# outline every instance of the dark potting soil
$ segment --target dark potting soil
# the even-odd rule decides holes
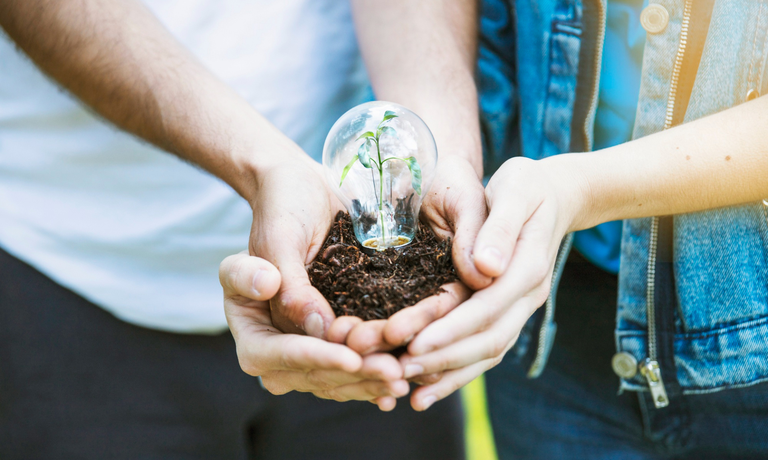
[[[362,251],[354,235],[351,219],[347,213],[339,212],[319,253],[308,269],[311,282],[327,299],[337,316],[357,316],[365,320],[386,319],[403,308],[414,305],[423,299],[443,291],[440,286],[458,280],[451,256],[451,240],[439,241],[431,230],[421,225],[412,243],[404,247],[377,252],[370,255]]]

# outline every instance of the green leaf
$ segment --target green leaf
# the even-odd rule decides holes
[[[395,118],[399,116],[394,113],[396,112],[390,111],[389,110],[385,112],[382,122],[381,121],[380,125],[389,120],[393,118]]]
[[[404,160],[407,163],[411,173],[412,186],[419,196],[421,196],[422,174],[422,170],[415,157],[409,157]]]
[[[345,178],[350,170],[358,159],[358,155],[354,155],[352,159],[345,167],[342,172],[339,187],[341,187]]]
[[[370,145],[372,141],[369,137],[360,145],[357,156],[363,166],[367,168],[371,168],[369,152],[370,150]]]
[[[381,135],[382,134],[388,134],[392,135],[397,138],[399,138],[397,132],[394,128],[387,126],[386,126],[379,129]]]
[[[360,135],[356,140],[359,140],[365,138],[374,138],[375,136],[373,132],[369,131]]]

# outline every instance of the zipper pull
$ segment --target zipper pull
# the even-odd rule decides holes
[[[658,362],[647,357],[638,367],[641,374],[645,377],[652,396],[652,397],[656,409],[667,407],[669,403],[669,401],[664,384],[662,379]]]

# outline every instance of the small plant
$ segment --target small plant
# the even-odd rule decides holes
[[[414,156],[403,158],[392,156],[382,158],[380,140],[385,135],[393,136],[398,139],[397,131],[392,127],[386,124],[391,120],[398,117],[394,112],[389,110],[384,113],[382,121],[378,124],[376,132],[368,131],[360,135],[356,140],[363,140],[357,151],[357,153],[343,169],[339,185],[341,187],[348,173],[357,161],[374,174],[372,168],[375,167],[379,174],[379,189],[377,194],[375,181],[372,177],[372,183],[378,206],[382,241],[380,246],[382,250],[387,247],[386,227],[384,220],[384,165],[387,161],[396,160],[403,161],[409,169],[411,176],[411,184],[416,193],[421,197],[422,173],[421,167]],[[371,158],[371,149],[376,146],[376,158]]]

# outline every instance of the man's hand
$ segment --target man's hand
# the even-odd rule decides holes
[[[416,410],[425,410],[436,401],[444,398],[500,362],[506,352],[511,348],[528,318],[547,298],[557,251],[563,237],[569,231],[580,206],[581,186],[576,176],[547,167],[549,162],[515,158],[504,164],[490,181],[486,190],[486,198],[490,213],[474,244],[474,261],[478,270],[495,279],[490,286],[475,293],[470,299],[424,328],[409,345],[408,352],[400,358],[407,379],[420,375],[444,374],[437,383],[419,388],[412,394],[411,403]]]
[[[305,266],[313,260],[322,245],[336,214],[342,207],[329,190],[318,166],[310,160],[303,160],[298,153],[293,161],[279,164],[260,173],[252,203],[254,214],[249,247],[250,254],[263,258],[276,266],[282,277],[282,284],[275,297],[271,299],[272,319],[276,327],[285,332],[304,332],[314,337],[325,338],[326,331],[335,317],[331,307],[321,294],[311,285]]]
[[[308,336],[280,332],[272,322],[268,300],[279,291],[281,278],[277,269],[265,260],[244,254],[227,257],[221,264],[219,274],[224,293],[224,306],[228,323],[236,342],[238,359],[243,370],[250,375],[261,376],[265,388],[273,394],[283,394],[291,391],[310,392],[321,398],[339,401],[360,400],[376,402],[382,410],[391,410],[395,404],[395,398],[403,396],[410,391],[407,382],[402,379],[402,371],[396,359],[390,355],[374,354],[364,358],[345,346]]]

